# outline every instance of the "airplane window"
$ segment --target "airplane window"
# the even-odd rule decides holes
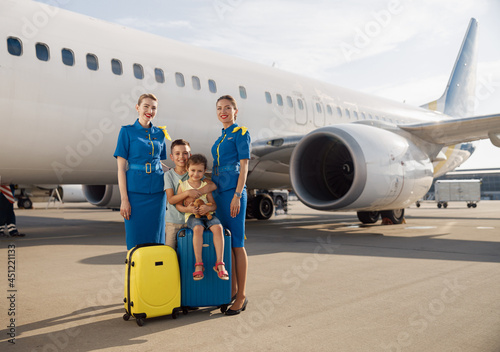
[[[345,111],[347,119],[348,118],[350,118],[350,112],[346,107]]]
[[[176,80],[176,84],[180,87],[184,87],[185,85],[184,77],[182,73],[176,72],[175,76]]]
[[[297,99],[298,106],[300,110],[304,110],[304,105],[302,99]]]
[[[164,71],[162,69],[156,68],[155,69],[155,78],[158,83],[164,83],[165,81]]]
[[[287,96],[286,101],[287,99],[287,103],[290,108],[293,108],[293,101],[291,97],[289,96]]]
[[[47,45],[42,43],[38,43],[35,45],[36,51],[36,55],[39,60],[44,61],[48,61],[49,59],[49,49]]]
[[[265,95],[267,103],[270,104],[272,103],[272,98],[270,93],[269,92],[265,92]]]
[[[327,111],[329,115],[333,115],[332,107],[329,105],[327,105]]]
[[[74,55],[73,51],[69,49],[63,48],[61,51],[62,57],[62,61],[65,65],[70,66],[74,66],[75,61],[74,59]]]
[[[196,76],[192,76],[192,84],[194,89],[197,90],[201,90],[201,84],[200,79]]]
[[[283,106],[283,100],[281,95],[280,94],[276,94],[277,102],[279,106]]]
[[[244,86],[239,86],[240,97],[243,99],[246,99],[247,98],[247,94],[246,89]]]
[[[87,65],[88,69],[96,71],[97,69],[98,71],[98,59],[96,55],[90,53],[86,55]]]
[[[322,109],[320,104],[318,103],[316,103],[317,112],[321,114],[322,113]]]
[[[210,92],[215,93],[217,92],[216,82],[213,80],[211,79],[208,81],[209,87]]]
[[[353,111],[353,112],[355,119],[359,119],[357,111]]]
[[[379,120],[379,117],[376,115],[375,114],[375,119],[378,120]]]
[[[122,75],[123,73],[123,69],[121,61],[117,59],[113,59],[111,60],[111,64],[112,72],[116,75]]]
[[[366,115],[362,112],[361,111],[361,116],[363,120],[366,120]]]
[[[369,119],[373,119],[372,115],[370,114],[368,114]]]
[[[133,66],[134,76],[138,79],[143,79],[144,77],[144,71],[142,65],[138,64],[134,64]]]
[[[8,52],[12,55],[17,56],[21,56],[22,54],[22,44],[19,38],[9,37],[7,39],[7,44]]]
[[[339,117],[342,117],[342,111],[340,107],[337,107],[337,113]]]

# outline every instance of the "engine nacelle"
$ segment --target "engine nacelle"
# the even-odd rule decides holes
[[[120,193],[118,185],[83,185],[82,187],[84,195],[88,202],[94,205],[99,206],[111,208],[119,208],[121,203]]]
[[[295,148],[291,157],[290,170],[291,183],[298,198],[309,207],[320,210],[348,210],[367,211],[403,209],[424,196],[432,184],[433,178],[433,166],[428,156],[411,141],[398,134],[372,126],[360,124],[341,124],[317,129],[304,137]]]

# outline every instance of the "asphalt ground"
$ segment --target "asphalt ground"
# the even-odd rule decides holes
[[[435,203],[423,203],[420,208],[413,206],[406,210],[406,224],[361,226],[354,213],[327,213],[311,210],[297,202],[291,202],[289,214],[274,216],[269,221],[247,220],[247,251],[249,255],[248,307],[241,315],[230,317],[213,308],[203,308],[172,320],[170,316],[148,319],[142,328],[133,320],[123,321],[123,292],[125,248],[124,225],[118,212],[82,204],[66,204],[58,209],[39,203],[34,210],[16,210],[18,228],[28,236],[16,239],[0,238],[0,287],[3,297],[0,301],[0,351],[334,351],[459,351],[500,352],[500,201],[481,201],[476,209],[468,209],[464,203],[451,203],[447,209],[438,209]]]

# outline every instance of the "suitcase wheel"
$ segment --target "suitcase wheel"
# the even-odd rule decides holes
[[[123,319],[126,321],[128,321],[130,317],[131,316],[127,313],[126,312],[123,316]]]
[[[142,327],[144,324],[144,318],[136,318],[136,321],[137,325]]]

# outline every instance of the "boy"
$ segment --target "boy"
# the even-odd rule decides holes
[[[193,247],[196,260],[193,276],[193,280],[200,280],[204,278],[204,265],[202,259],[203,231],[207,227],[213,234],[213,240],[217,259],[213,270],[217,272],[219,278],[225,281],[229,279],[228,273],[225,269],[225,265],[223,261],[224,243],[223,229],[219,220],[214,216],[209,220],[206,215],[215,211],[217,207],[211,192],[206,193],[208,194],[198,197],[206,203],[195,208],[191,202],[187,207],[182,207],[181,203],[176,205],[181,210],[186,210],[185,217],[187,226],[193,230]],[[194,154],[188,159],[187,164],[189,178],[179,184],[179,194],[187,193],[192,190],[198,190],[206,186],[207,182],[203,180],[207,165],[207,160],[202,154]],[[197,218],[195,215],[202,216]]]
[[[216,189],[215,184],[211,181],[207,180],[207,185],[198,190],[191,190],[177,195],[178,186],[180,181],[184,181],[188,179],[187,165],[187,161],[191,155],[191,151],[189,143],[186,140],[178,139],[172,142],[170,158],[175,164],[175,168],[169,170],[164,176],[165,190],[168,202],[166,214],[165,244],[176,249],[176,234],[185,222],[185,216],[175,208],[175,204],[183,201],[189,197],[195,199],[204,194],[212,191]]]

